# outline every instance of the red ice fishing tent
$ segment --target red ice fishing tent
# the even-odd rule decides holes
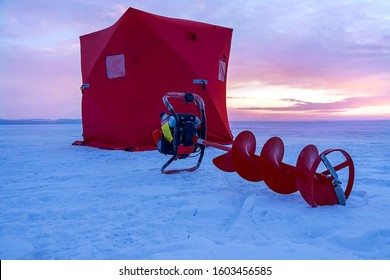
[[[232,34],[232,29],[199,22],[164,17],[129,8],[113,26],[80,37],[81,48],[82,92],[82,117],[84,145],[110,149],[123,149],[139,151],[157,148],[151,133],[160,127],[160,113],[167,110],[161,98],[168,92],[191,92],[199,95],[205,100],[207,121],[207,139],[220,143],[231,143],[232,139],[226,109],[226,91],[227,73]],[[178,112],[187,110],[188,104],[179,103],[173,106]]]

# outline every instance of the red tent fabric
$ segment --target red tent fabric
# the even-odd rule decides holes
[[[109,149],[125,149],[137,151],[156,149],[152,132],[160,127],[160,113],[166,110],[161,98],[168,92],[191,92],[199,95],[205,100],[207,121],[207,140],[228,144],[232,142],[232,136],[229,125],[226,108],[226,84],[232,34],[232,29],[199,22],[164,17],[129,8],[113,26],[80,37],[81,48],[82,92],[82,117],[84,145]],[[192,110],[188,104],[177,103],[173,106],[179,113]],[[205,85],[193,81],[198,79],[208,81]]]

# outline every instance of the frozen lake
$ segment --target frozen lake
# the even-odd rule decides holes
[[[294,165],[301,150],[308,144],[315,144],[320,152],[330,148],[342,148],[352,156],[355,164],[355,184],[346,206],[328,206],[311,208],[298,193],[282,195],[273,192],[262,182],[254,183],[243,180],[235,173],[226,173],[219,170],[212,164],[212,159],[221,154],[220,150],[207,148],[201,167],[195,172],[166,175],[160,174],[160,167],[170,158],[153,151],[131,153],[122,151],[112,151],[71,145],[74,140],[81,140],[82,124],[0,125],[0,259],[386,259],[390,259],[390,121],[351,121],[347,122],[230,122],[234,136],[243,130],[251,130],[257,137],[257,155],[267,139],[273,136],[281,136],[285,145],[284,162]],[[183,160],[174,164],[191,165],[190,160]]]

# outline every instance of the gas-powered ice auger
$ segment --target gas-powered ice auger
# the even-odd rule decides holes
[[[203,99],[196,94],[172,92],[167,94],[162,98],[171,115],[162,112],[162,131],[155,131],[153,134],[158,146],[159,153],[173,155],[161,168],[161,172],[167,174],[185,171],[193,171],[199,168],[204,154],[205,147],[210,146],[227,152],[213,159],[213,164],[221,170],[228,172],[236,172],[243,178],[249,181],[255,182],[263,180],[270,189],[281,194],[289,194],[299,191],[306,202],[313,207],[325,205],[345,205],[353,187],[354,177],[354,165],[352,159],[348,153],[341,149],[328,149],[320,154],[314,145],[307,145],[300,153],[295,166],[282,162],[284,154],[284,143],[279,137],[272,137],[264,145],[259,156],[255,154],[256,148],[256,139],[252,132],[244,131],[238,134],[231,147],[212,142],[206,140],[206,117]],[[167,98],[183,98],[185,102],[190,103],[194,102],[198,107],[199,117],[192,114],[177,114]],[[199,157],[197,164],[191,168],[170,170],[166,170],[169,164],[178,159],[184,159],[194,154]],[[346,183],[344,191],[342,187],[342,176]],[[334,166],[331,161],[341,162]]]

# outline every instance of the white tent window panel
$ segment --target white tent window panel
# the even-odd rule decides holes
[[[126,73],[125,64],[125,59],[124,54],[118,54],[116,55],[110,55],[106,57],[106,70],[108,79],[111,79],[125,77]]]
[[[225,82],[226,70],[226,62],[222,60],[219,61],[219,65],[218,80],[219,80],[223,82]]]

